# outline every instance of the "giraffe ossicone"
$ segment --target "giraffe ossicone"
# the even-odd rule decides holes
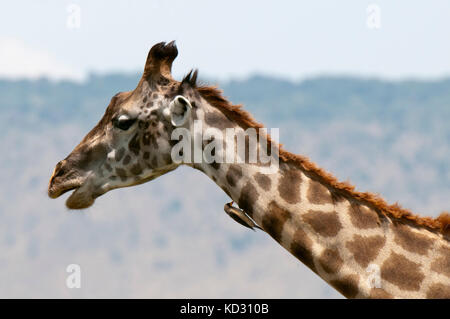
[[[284,151],[246,111],[226,100],[216,88],[197,85],[197,72],[191,72],[180,81],[176,81],[171,74],[172,63],[179,53],[174,42],[156,44],[149,52],[142,77],[134,90],[117,94],[113,97],[102,118],[66,158],[57,164],[50,179],[48,193],[52,199],[73,190],[66,202],[67,207],[74,209],[86,208],[93,204],[96,198],[113,189],[132,186],[152,180],[175,169],[181,165],[188,165],[206,174],[238,204],[241,210],[227,211],[248,226],[247,216],[325,281],[349,298],[450,298],[450,214],[443,214],[435,219],[417,216],[397,205],[389,205],[381,198],[370,193],[357,192],[351,185],[340,182],[304,157]],[[243,161],[205,161],[202,154],[193,151],[185,158],[186,148],[177,148],[180,161],[174,161],[173,151],[179,141],[172,138],[174,131],[183,127],[192,141],[189,147],[208,150],[213,160],[219,144],[213,140],[218,138],[226,147],[228,155],[238,155]],[[255,128],[258,143],[252,143],[249,136],[244,136],[244,152],[236,146],[237,135],[226,134],[227,129],[245,130]],[[270,169],[261,157],[250,162],[253,153],[259,154],[261,150],[278,158],[278,164]],[[206,134],[207,140],[194,138],[194,125],[200,121],[203,125],[199,132],[203,137],[208,129],[224,134]]]

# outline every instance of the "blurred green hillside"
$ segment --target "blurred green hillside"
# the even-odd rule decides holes
[[[374,120],[388,122],[400,127],[411,125],[420,130],[426,130],[435,124],[435,118],[450,118],[450,79],[430,82],[411,81],[389,82],[373,79],[364,79],[348,77],[320,77],[295,83],[284,80],[260,76],[254,76],[245,80],[225,82],[219,85],[225,94],[233,103],[242,103],[261,121],[269,121],[274,124],[296,121],[301,121],[303,125],[311,126],[332,120],[353,120],[357,121]],[[115,93],[134,89],[139,79],[138,75],[128,75],[115,74],[103,76],[92,75],[83,83],[63,81],[59,82],[52,82],[45,79],[12,81],[8,80],[0,80],[0,106],[7,111],[2,120],[7,125],[16,123],[17,119],[35,127],[49,123],[53,125],[61,121],[70,121],[90,124],[99,118]]]

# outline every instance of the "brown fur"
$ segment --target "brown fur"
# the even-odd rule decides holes
[[[373,193],[356,191],[355,187],[345,182],[338,181],[334,176],[320,168],[306,157],[288,152],[279,145],[279,152],[280,160],[285,162],[294,164],[304,171],[305,174],[313,177],[320,182],[331,187],[336,196],[341,196],[358,201],[372,208],[379,213],[383,214],[394,219],[398,222],[409,223],[425,227],[431,230],[438,231],[446,235],[450,235],[450,214],[444,211],[438,218],[422,217],[414,214],[410,211],[401,207],[397,204],[389,205],[379,196]],[[245,129],[250,127],[258,129],[265,126],[255,121],[249,112],[243,110],[241,105],[232,105],[227,99],[223,97],[222,92],[215,87],[204,86],[196,87],[195,81],[191,81],[191,85],[195,88],[208,103],[222,111],[229,118],[237,123]],[[268,145],[272,142],[268,135]]]

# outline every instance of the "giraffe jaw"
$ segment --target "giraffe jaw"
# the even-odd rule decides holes
[[[71,183],[64,185],[59,185],[56,187],[54,186],[48,189],[48,194],[50,198],[55,199],[68,192],[73,191],[72,193],[66,201],[66,206],[70,209],[81,209],[86,208],[92,205],[95,199],[87,192],[82,190],[83,184],[77,183]]]
[[[88,174],[84,181],[80,183],[78,187],[74,188],[73,192],[66,201],[67,208],[72,209],[84,209],[92,206],[96,198],[102,195],[112,189],[107,184],[100,186],[93,182],[91,177],[94,175]]]
[[[72,209],[84,209],[92,206],[97,198],[109,191],[114,189],[133,186],[148,182],[177,168],[180,164],[173,164],[157,170],[152,170],[151,174],[137,181],[130,179],[128,183],[123,183],[115,184],[104,180],[94,181],[96,177],[94,173],[91,171],[84,177],[79,176],[71,181],[59,182],[55,182],[53,176],[50,181],[48,192],[49,197],[53,198],[57,198],[66,192],[73,191],[66,201],[67,208]]]
[[[66,201],[66,204],[67,208],[72,209],[84,209],[90,207],[94,202],[96,197],[100,196],[101,195],[95,196],[89,192],[84,191],[81,187],[77,187],[75,190],[69,197]]]
[[[68,192],[73,191],[69,197],[66,202],[66,206],[70,209],[81,209],[86,208],[92,205],[95,199],[87,190],[87,178],[78,177],[71,180],[61,181],[56,180],[52,177],[49,184],[48,191],[48,196],[53,199],[55,199]]]

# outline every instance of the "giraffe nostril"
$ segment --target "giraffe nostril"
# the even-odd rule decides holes
[[[63,175],[64,175],[65,171],[65,170],[64,168],[60,168],[55,175],[55,177],[59,177]]]
[[[59,161],[61,162],[58,162],[55,168],[55,170],[54,177],[58,177],[63,176],[66,172],[66,170],[63,165],[64,164],[63,161]]]

